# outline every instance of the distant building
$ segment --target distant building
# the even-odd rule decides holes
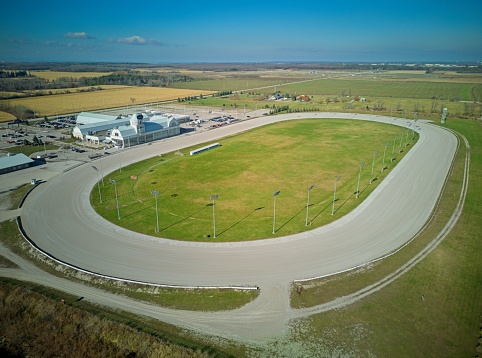
[[[276,93],[272,94],[269,98],[269,100],[278,100],[283,98],[281,94],[279,93]]]
[[[303,102],[311,101],[309,100],[311,99],[309,95],[303,95],[305,94],[301,95],[300,95],[296,97],[296,100]]]
[[[122,119],[122,117],[120,116],[116,116],[101,114],[90,112],[82,112],[77,115],[76,122],[77,126],[90,125],[94,124],[98,124],[102,122],[108,122]]]
[[[34,165],[35,161],[30,158],[22,153],[17,154],[13,154],[9,153],[8,155],[0,158],[0,174],[3,174],[11,172],[28,168]]]
[[[129,118],[85,112],[80,113],[77,118],[77,124],[72,133],[73,137],[78,139],[96,144],[107,143],[113,143],[120,146],[130,146],[155,140],[169,137],[180,133],[180,120],[185,121],[191,118],[185,115],[163,115],[159,112],[149,111],[146,113],[135,113]]]
[[[124,147],[148,142],[173,136],[180,134],[180,124],[178,119],[174,117],[168,117],[157,115],[150,117],[145,116],[141,113],[134,113],[131,118],[129,124],[117,127],[112,130],[108,139],[112,140],[116,145]]]
[[[79,139],[83,141],[90,141],[98,144],[105,139],[109,135],[109,131],[116,127],[124,125],[128,125],[130,123],[130,119],[113,119],[115,120],[105,121],[81,125],[77,125],[72,132],[73,137]]]

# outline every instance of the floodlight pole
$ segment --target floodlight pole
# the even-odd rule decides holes
[[[103,188],[104,186],[104,179],[102,165],[102,160],[101,157],[99,160],[100,168],[101,178]]]
[[[418,118],[417,114],[415,112],[414,119],[412,129],[412,141],[414,138],[414,131],[415,123],[417,122]]]
[[[386,152],[387,147],[390,143],[391,142],[386,142],[384,149],[383,157],[382,161],[382,165],[381,172],[383,172],[385,167],[384,164],[384,163]]]
[[[117,155],[118,153],[119,166],[119,170],[121,173],[122,169],[121,161],[120,152],[120,148],[118,144],[118,150]]]
[[[403,127],[402,132],[400,136],[399,150],[398,153],[400,154],[402,150],[401,149],[402,142],[403,140],[403,135],[404,129]]]
[[[96,171],[97,179],[98,188],[99,194],[100,203],[102,203],[102,198],[101,194],[100,185],[98,177],[98,171],[97,167],[93,166],[91,167]]]
[[[120,214],[119,206],[118,202],[117,187],[117,183],[114,179],[110,179],[110,181],[114,186],[115,190],[116,206],[117,206],[118,220],[120,220],[121,219]]]
[[[272,233],[275,234],[275,230],[276,216],[276,198],[280,193],[280,191],[275,191],[273,195],[274,199],[274,207],[273,224],[273,228]]]
[[[394,158],[394,150],[396,141],[398,137],[398,136],[397,134],[394,138],[393,146],[392,151],[391,159],[390,162],[393,162]]]
[[[372,177],[373,179],[374,166],[375,162],[375,158],[378,154],[380,152],[376,151],[374,154],[373,158],[372,167],[370,178],[370,183],[371,185],[373,181]]]
[[[159,193],[157,190],[151,190],[151,194],[153,195],[155,199],[156,213],[156,233],[160,232],[159,226],[158,209],[158,204],[157,197]]]
[[[340,180],[341,176],[338,176],[335,181],[334,190],[334,198],[332,204],[332,215],[334,215],[335,209],[334,209],[336,198],[336,190],[337,182]]]
[[[357,183],[356,197],[358,200],[359,194],[360,179],[361,175],[361,169],[364,167],[365,163],[366,162],[362,162],[360,165],[359,169],[358,184]]]
[[[309,207],[310,196],[310,192],[312,188],[313,190],[314,185],[315,184],[311,185],[308,189],[307,203],[306,210],[306,215],[305,226],[308,226]]]
[[[408,140],[409,132],[409,128],[411,125],[411,123],[409,123],[407,128],[406,129],[406,134],[405,147],[408,146]]]
[[[216,232],[215,215],[215,200],[218,199],[218,195],[217,194],[213,194],[212,196],[211,194],[210,200],[212,200],[213,214],[213,224],[214,238],[216,238]]]

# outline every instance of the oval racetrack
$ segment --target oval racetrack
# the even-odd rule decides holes
[[[294,280],[323,276],[346,270],[386,255],[405,244],[420,230],[430,216],[442,189],[457,147],[457,139],[453,134],[439,127],[418,121],[419,141],[368,198],[351,213],[326,226],[304,233],[280,238],[251,242],[218,244],[181,242],[156,238],[128,231],[108,222],[95,213],[89,203],[90,192],[97,179],[91,165],[83,165],[38,186],[26,199],[21,216],[25,232],[39,248],[60,260],[80,268],[104,275],[143,282],[185,286],[250,286],[286,288]],[[273,122],[301,118],[338,118],[376,121],[406,126],[411,121],[371,115],[331,113],[308,113],[262,117],[209,131],[176,137],[162,141],[121,151],[122,166],[156,155],[173,151]],[[118,169],[119,163],[117,154],[101,160],[104,174]]]
[[[334,273],[377,258],[403,245],[422,227],[433,209],[450,166],[456,147],[456,138],[450,133],[437,127],[419,123],[422,128],[418,143],[360,207],[350,214],[329,225],[304,234],[264,241],[230,244],[211,244],[189,243],[158,239],[124,230],[106,221],[95,213],[89,203],[90,192],[97,179],[94,171],[87,165],[81,166],[39,186],[28,198],[24,205],[22,219],[26,233],[40,248],[61,260],[89,271],[122,278],[162,284],[204,286],[221,285],[258,285],[268,281],[301,279]],[[211,140],[267,123],[290,118],[285,116],[261,118],[194,135],[174,138],[148,146],[134,147],[121,153],[122,166],[156,155],[183,148],[191,144]],[[104,173],[118,169],[118,158],[116,154],[102,161]],[[348,117],[342,114],[330,115],[324,113],[317,116],[332,117]],[[392,118],[372,117],[378,120],[392,122]],[[370,116],[351,115],[356,118],[372,119]],[[407,121],[398,119],[399,124],[406,125]]]

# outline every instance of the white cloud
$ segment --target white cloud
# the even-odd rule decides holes
[[[119,43],[131,45],[153,45],[162,46],[163,44],[156,40],[148,39],[146,39],[140,36],[130,36],[132,37],[122,38],[112,38],[108,39],[108,42],[115,43]]]
[[[69,32],[65,34],[64,33],[64,37],[70,38],[85,39],[91,39],[95,38],[89,35],[85,32]]]

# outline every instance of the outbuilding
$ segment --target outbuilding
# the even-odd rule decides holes
[[[8,155],[0,158],[0,174],[3,174],[11,172],[28,168],[34,165],[35,161],[30,158],[22,153],[17,154],[9,153]]]

